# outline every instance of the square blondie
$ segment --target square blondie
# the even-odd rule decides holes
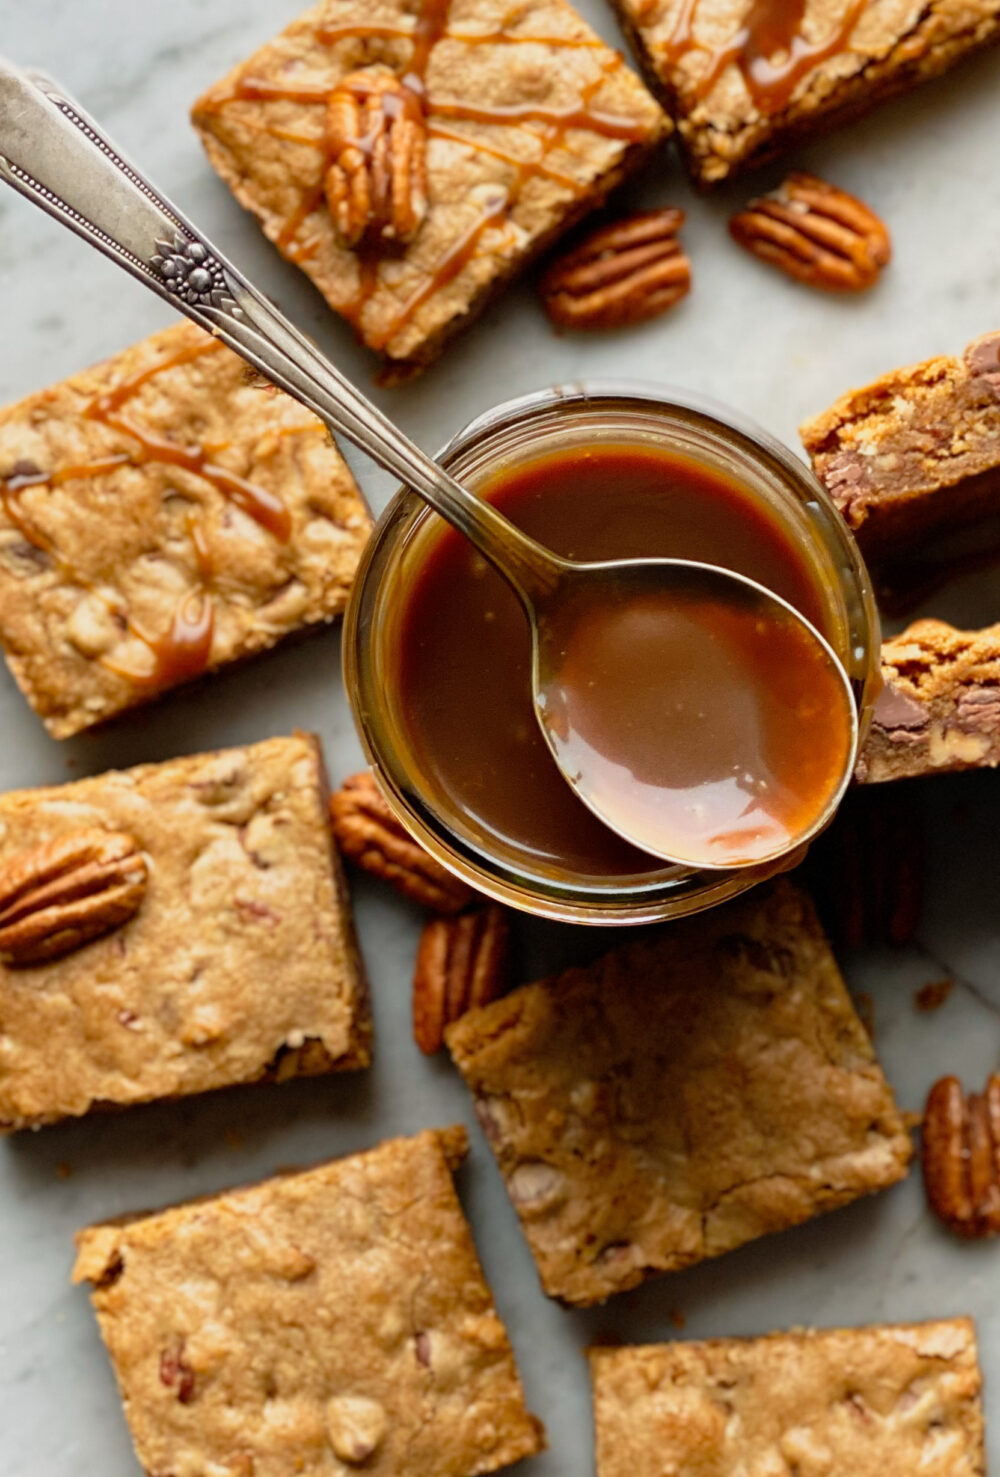
[[[716,1477],[744,1477],[747,1473],[833,1474],[858,1477],[984,1477],[985,1460],[981,1386],[974,1326],[966,1317],[924,1323],[782,1333],[755,1339],[725,1339],[590,1351],[597,1445],[597,1477],[654,1477],[698,1471]]]
[[[885,374],[871,384],[843,395],[826,411],[803,424],[800,433],[814,471],[838,507],[864,553],[881,574],[934,548],[942,534],[982,519],[996,518],[1000,505],[1000,333],[990,333],[969,344],[961,356],[942,356]]]
[[[121,1224],[98,1225],[79,1234],[75,1281],[89,1281],[101,1332],[112,1360],[139,1462],[148,1473],[176,1473],[180,1477],[334,1477],[357,1469],[376,1477],[474,1477],[532,1454],[544,1445],[543,1429],[526,1411],[512,1350],[484,1279],[451,1176],[468,1149],[465,1129],[454,1128],[387,1142],[369,1152]]]
[[[891,96],[943,72],[962,57],[1000,39],[1000,0],[934,0],[921,7],[904,0],[809,0],[777,6],[765,0],[612,0],[649,84],[673,116],[691,173],[698,182],[710,186],[746,166],[763,162],[806,135],[831,128]]]
[[[588,1305],[638,1284],[651,1275],[685,1267],[894,1183],[906,1175],[911,1143],[808,898],[785,880],[766,891],[669,928],[467,1014],[446,1033],[450,1050],[475,1099],[476,1111],[497,1158],[547,1293],[570,1304]]]
[[[329,824],[326,780],[317,740],[300,735],[98,776],[58,787],[12,792],[0,797],[0,1131],[36,1126],[106,1105],[122,1106],[238,1084],[368,1066],[371,1030],[366,986]]]
[[[342,612],[372,522],[352,476],[320,420],[252,373],[240,358],[193,324],[179,323],[89,370],[0,410],[0,642],[17,683],[54,738],[66,738],[204,673],[265,650],[297,631],[331,620]]]
[[[873,708],[872,722],[855,771],[861,783],[873,783],[976,768],[995,767],[1000,763],[1000,625],[965,632],[936,619],[922,619],[883,643],[881,655],[883,685]]]
[[[283,254],[302,268],[334,309],[354,325],[361,341],[382,356],[386,379],[401,378],[435,358],[446,340],[480,310],[513,274],[602,199],[669,129],[669,121],[619,55],[601,41],[564,0],[323,0],[197,100],[192,118],[213,166]],[[348,78],[402,79],[423,140],[425,215],[412,236],[377,250],[339,234],[323,190],[332,155],[325,119],[331,96]]]

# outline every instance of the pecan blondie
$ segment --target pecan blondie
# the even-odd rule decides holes
[[[574,1304],[592,1304],[660,1272],[682,1268],[887,1186],[904,1177],[911,1154],[909,1138],[807,897],[787,880],[749,898],[679,924],[466,1015],[446,1032],[446,1043],[469,1086],[548,1294]]]
[[[448,337],[467,322],[512,275],[579,217],[591,210],[670,128],[665,116],[616,52],[605,46],[565,0],[398,0],[323,0],[195,103],[192,117],[214,167],[284,255],[303,269],[334,309],[354,325],[362,342],[383,356],[387,379],[400,378],[434,358]]]
[[[992,514],[1000,509],[1000,332],[973,341],[960,358],[940,357],[887,374],[871,384],[842,396],[828,411],[803,424],[800,433],[816,474],[840,509],[867,558],[879,566],[892,565],[931,541],[935,535]]]
[[[874,707],[873,720],[856,768],[857,779],[869,783],[971,768],[996,767],[1000,760],[1000,624],[975,631],[960,631],[940,620],[922,619],[882,644],[882,673],[884,685]]]
[[[14,677],[54,738],[65,738],[202,673],[269,648],[291,633],[332,619],[343,610],[371,521],[350,472],[319,419],[251,373],[240,358],[193,324],[181,323],[47,390],[0,411],[0,640]]]
[[[745,1473],[846,1474],[856,1477],[984,1477],[985,1459],[981,1388],[974,1325],[967,1317],[933,1322],[779,1334],[753,1339],[725,1339],[590,1351],[596,1428],[598,1477],[660,1477],[667,1473],[711,1473],[711,1477],[742,1477]]]
[[[387,1142],[366,1153],[129,1222],[96,1226],[79,1234],[75,1281],[89,1280],[102,1334],[113,1362],[139,1461],[146,1471],[189,1477],[289,1477],[303,1473],[329,1477],[360,1469],[377,1477],[474,1477],[536,1452],[545,1444],[541,1427],[527,1412],[508,1337],[492,1302],[451,1177],[468,1148],[464,1128],[454,1128]]]
[[[300,735],[89,778],[72,784],[0,795],[0,1131],[42,1124],[108,1104],[126,1105],[247,1082],[363,1067],[370,1061],[370,1021],[366,989],[329,824],[323,763],[316,739]]]
[[[798,0],[779,6],[768,0],[612,0],[646,78],[675,120],[679,139],[694,179],[708,186],[743,167],[765,161],[809,133],[830,128],[890,96],[941,73],[965,55],[1000,38],[1000,0],[974,0],[962,5],[943,0],[916,7],[904,0]]]

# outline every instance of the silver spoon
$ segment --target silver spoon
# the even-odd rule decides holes
[[[848,676],[828,644],[798,612],[760,585],[731,572],[678,560],[642,560],[579,564],[563,559],[519,531],[489,503],[473,495],[410,441],[229,263],[227,259],[155,188],[75,101],[53,81],[0,60],[0,177],[223,342],[378,462],[474,543],[515,590],[529,618],[533,651],[532,675],[535,712],[556,762],[581,799],[612,829],[653,855],[675,862],[725,869],[769,862],[798,848],[828,822],[850,778],[858,741],[857,713]],[[752,819],[737,834],[716,835],[713,847],[667,823],[677,815],[679,786],[670,785],[670,765],[699,746],[698,712],[669,707],[674,689],[648,670],[637,673],[634,711],[608,712],[606,699],[619,664],[612,659],[601,681],[579,679],[580,641],[595,619],[607,626],[608,612],[660,608],[662,616],[675,615],[679,602],[688,610],[713,607],[744,623],[782,632],[828,695],[829,719],[842,739],[829,776],[787,825],[757,830],[751,845]],[[756,793],[747,792],[748,815],[769,783],[766,766],[731,783],[753,779]],[[665,782],[652,784],[636,771],[660,754]],[[627,643],[627,630],[610,640]],[[630,732],[638,745],[619,741]]]

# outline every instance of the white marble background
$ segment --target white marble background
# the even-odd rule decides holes
[[[746,185],[707,200],[693,198],[672,155],[650,170],[632,193],[645,202],[684,204],[695,292],[669,317],[616,337],[553,337],[526,288],[516,289],[422,381],[380,400],[425,446],[434,447],[490,402],[568,377],[617,374],[689,385],[730,401],[796,446],[795,426],[845,389],[897,364],[952,350],[1000,322],[1000,196],[997,191],[1000,54],[981,58],[797,157],[868,199],[892,224],[897,257],[882,286],[859,302],[831,300],[786,282],[736,251],[723,227]],[[196,1195],[368,1145],[386,1135],[472,1117],[464,1090],[444,1062],[421,1060],[410,1038],[408,985],[419,917],[403,903],[359,882],[355,897],[377,1005],[377,1067],[365,1076],[230,1093],[44,1131],[0,1143],[0,1473],[3,1477],[128,1476],[137,1470],[86,1296],[68,1286],[73,1229],[91,1220]],[[951,1241],[926,1215],[918,1175],[892,1192],[619,1299],[589,1314],[570,1314],[544,1300],[486,1145],[473,1127],[473,1156],[461,1186],[498,1304],[511,1330],[532,1406],[548,1423],[552,1451],[524,1467],[536,1477],[591,1471],[590,1404],[581,1350],[595,1335],[613,1333],[629,1341],[676,1337],[671,1311],[686,1316],[685,1336],[752,1333],[797,1324],[828,1325],[973,1312],[980,1322],[994,1460],[1000,1459],[1000,1247]],[[44,67],[66,85],[214,238],[363,384],[370,366],[297,271],[281,262],[208,168],[186,118],[197,93],[296,14],[296,0],[0,0],[0,51],[16,61]],[[844,961],[852,986],[874,995],[877,1046],[904,1107],[917,1108],[935,1076],[957,1070],[975,1087],[998,1062],[1000,1001],[997,860],[1000,779],[990,774],[927,783],[921,795],[932,846],[929,899],[919,947]],[[0,786],[21,786],[308,726],[321,732],[334,776],[355,768],[359,754],[340,684],[335,631],[136,716],[107,732],[59,746],[47,739],[4,673],[0,677]],[[0,193],[0,400],[16,397],[114,351],[169,321],[166,307],[24,202]],[[943,592],[933,610],[975,624],[1000,618],[1000,572]],[[525,971],[603,943],[588,931],[537,927],[526,940]],[[959,987],[936,1016],[914,1011],[913,989],[948,973]],[[616,45],[621,41],[603,0],[579,0],[581,10]],[[360,464],[366,490],[380,508],[387,480]]]

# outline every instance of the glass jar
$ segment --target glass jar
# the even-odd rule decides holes
[[[441,519],[405,488],[393,498],[378,522],[361,562],[344,624],[344,675],[362,744],[391,808],[408,831],[439,861],[484,894],[529,913],[560,920],[605,925],[658,921],[708,908],[747,889],[780,866],[709,872],[669,865],[633,876],[590,876],[535,864],[475,829],[466,816],[422,792],[420,769],[407,745],[407,721],[391,673],[407,594],[441,531]],[[605,443],[666,446],[736,481],[767,504],[805,556],[826,609],[825,633],[852,679],[863,740],[878,685],[879,626],[868,574],[846,524],[812,474],[779,442],[753,424],[690,392],[626,384],[591,382],[534,393],[506,403],[479,416],[450,442],[438,459],[473,491],[498,473],[546,454]]]

